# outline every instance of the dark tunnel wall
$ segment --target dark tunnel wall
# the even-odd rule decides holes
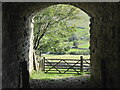
[[[94,82],[101,87],[120,87],[120,83],[119,79],[120,73],[120,59],[119,61],[120,49],[120,24],[119,26],[120,19],[119,14],[120,16],[120,4],[118,3],[81,3],[79,2],[75,3],[70,2],[64,4],[70,4],[75,6],[81,9],[87,13],[91,17],[91,21],[90,28],[91,26],[90,32],[91,36],[90,34],[91,39],[90,41],[91,47],[90,45],[91,63],[91,77]],[[3,3],[2,6],[2,20],[2,42],[3,40],[2,47],[2,80],[3,88],[17,88],[22,87],[22,81],[21,83],[22,78],[20,74],[21,72],[19,67],[19,63],[24,60],[28,62],[28,67],[29,65],[29,57],[30,37],[31,33],[30,22],[31,22],[30,17],[36,13],[40,10],[44,9],[44,8],[54,4],[60,4],[58,3],[39,3],[35,2],[37,3]]]

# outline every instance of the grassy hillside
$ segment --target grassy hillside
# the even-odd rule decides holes
[[[73,20],[69,21],[69,24],[73,24],[77,26],[83,27],[87,30],[91,29],[90,28],[89,26],[90,22],[90,18],[84,11],[80,10],[78,15],[76,15],[80,17],[81,18],[77,20]]]
[[[70,32],[70,34],[72,34],[70,37],[64,38],[64,41],[62,41],[62,38],[58,38],[59,42],[63,42],[55,46],[56,45],[53,42],[55,42],[54,40],[51,44],[50,42],[49,44],[49,46],[50,48],[48,49],[45,50],[44,48],[43,51],[44,53],[48,52],[52,54],[54,53],[55,54],[72,54],[77,55],[81,54],[86,55],[87,53],[87,55],[89,54],[89,50],[83,50],[83,49],[87,49],[89,48],[90,44],[89,45],[90,35],[89,31],[90,27],[89,26],[90,22],[90,18],[86,13],[81,10],[80,10],[79,14],[75,15],[80,17],[79,19],[69,20],[68,19],[68,24],[66,25],[71,26],[75,25],[73,26],[75,26],[74,30],[75,28],[75,32]],[[47,39],[43,41],[49,40],[50,36],[48,39]],[[60,29],[59,27],[56,28]],[[79,48],[84,48],[82,49]],[[51,48],[51,46],[52,48],[51,50]]]
[[[90,18],[86,13],[81,10],[80,10],[79,14],[77,16],[81,17],[80,18],[79,20],[73,20],[69,21],[69,24],[76,25],[76,27],[81,27],[84,29],[78,28],[76,28],[76,32],[73,33],[78,36],[79,38],[83,38],[85,39],[77,40],[78,44],[79,42],[78,48],[89,48],[90,44],[89,45],[90,36],[90,32],[89,31],[90,27],[89,26],[90,22]],[[73,45],[74,41],[68,43],[71,45]]]

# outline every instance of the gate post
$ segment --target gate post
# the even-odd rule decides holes
[[[42,58],[40,65],[41,63],[40,67],[41,65],[40,69],[41,67],[41,71],[45,71],[45,57],[43,57],[43,60]]]
[[[45,71],[45,57],[43,57],[43,71]]]
[[[81,63],[80,64],[80,72],[83,72],[83,56],[80,56]]]

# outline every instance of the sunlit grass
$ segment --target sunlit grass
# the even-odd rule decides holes
[[[36,71],[32,71],[32,73],[30,75],[30,79],[37,79],[46,80],[55,79],[59,79],[71,77],[79,77],[81,75],[77,74],[53,74],[45,73],[41,71],[37,71],[36,73]]]
[[[79,48],[89,48],[90,45],[89,42],[81,45],[79,45]]]
[[[62,59],[60,58],[65,59],[80,59],[80,56],[83,56],[84,59],[89,59],[90,57],[90,55],[54,55],[51,54],[47,55],[42,55],[42,57],[45,57],[47,59]]]

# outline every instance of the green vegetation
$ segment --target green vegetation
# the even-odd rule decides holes
[[[80,19],[80,17],[76,15],[79,14],[79,9],[70,5],[66,5],[61,4],[57,5],[53,5],[43,10],[37,15],[34,18],[34,49],[38,51],[46,52],[51,51],[51,52],[55,52],[55,53],[59,51],[60,52],[66,51],[64,50],[67,49],[67,44],[62,43],[65,41],[67,41],[67,39],[72,33],[76,31],[75,27],[77,26],[75,24],[71,25],[68,23],[69,20]]]
[[[30,78],[33,79],[39,79],[43,80],[56,79],[66,78],[71,77],[80,77],[80,75],[76,74],[51,74],[45,73],[41,71],[36,71],[38,72],[34,71],[30,74]]]
[[[53,5],[43,10],[34,17],[34,50],[38,53],[45,53],[49,52],[52,54],[78,54],[76,55],[83,54],[89,54],[89,52],[87,51],[80,51],[76,53],[68,51],[72,49],[72,47],[81,48],[89,48],[89,44],[88,43],[90,38],[89,37],[89,23],[90,23],[88,15],[81,10],[75,7],[70,5],[60,4],[58,5]]]
[[[60,4],[58,5],[53,5],[43,10],[34,17],[34,38],[33,43],[34,41],[34,47],[33,62],[35,63],[36,60],[39,60],[35,58],[42,58],[43,57],[50,58],[61,59],[59,58],[65,59],[63,58],[70,59],[80,59],[80,55],[85,55],[86,58],[89,58],[90,51],[89,50],[89,42],[90,38],[89,29],[89,23],[90,23],[89,19],[90,19],[88,15],[81,10],[71,5]],[[49,74],[38,71],[36,72],[33,71],[32,75],[31,73],[31,78],[39,78],[43,79],[47,77],[48,78],[59,76],[58,74]],[[66,77],[70,75],[68,74],[62,74],[63,76],[61,77]],[[34,70],[36,70],[36,66],[37,65],[33,64]],[[43,53],[46,54],[48,53],[48,55],[43,55]],[[41,54],[43,56],[41,57]],[[44,78],[41,77],[43,76]]]

